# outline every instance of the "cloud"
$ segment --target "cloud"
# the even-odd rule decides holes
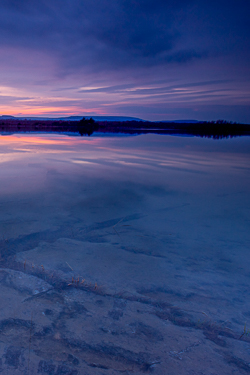
[[[18,1],[14,0],[3,0],[0,5],[0,46],[30,49],[35,49],[55,56],[60,66],[64,72],[84,68],[96,70],[122,69],[128,67],[154,66],[175,63],[183,64],[196,59],[207,58],[206,43],[192,47],[192,41],[185,41],[189,34],[190,28],[192,35],[193,7],[197,6],[197,2],[177,0],[173,2],[156,0],[135,1],[131,0],[119,0],[112,2],[105,0],[73,0],[69,1],[49,0],[43,0],[36,2],[29,0]],[[201,12],[203,7],[198,6]],[[187,15],[190,20],[182,15]],[[211,18],[211,13],[206,16]]]
[[[45,106],[59,110],[79,113],[92,109],[96,113],[104,112],[110,114],[130,115],[129,110],[137,106],[141,118],[142,107],[147,114],[156,107],[160,114],[166,113],[166,106],[175,104],[180,107],[180,103],[192,103],[194,109],[200,100],[210,102],[212,98],[222,105],[229,96],[228,105],[245,104],[249,101],[249,92],[250,24],[248,18],[250,11],[250,2],[243,0],[212,0],[205,2],[198,0],[117,0],[112,2],[108,0],[1,0],[0,5],[0,77],[2,85],[10,88],[13,96],[8,98],[8,91],[3,92],[5,106],[9,103],[10,110],[15,105],[21,107],[19,96],[37,98],[29,103],[30,108]],[[17,95],[19,87],[22,92]]]
[[[37,2],[30,0],[2,0],[0,6],[0,48],[23,48],[28,55],[31,49],[48,55],[57,63],[57,76],[63,76],[81,71],[89,72],[120,71],[127,69],[137,70],[143,68],[177,64],[183,65],[198,60],[206,60],[215,55],[221,55],[231,53],[241,46],[246,56],[244,44],[250,37],[248,17],[250,6],[248,2],[240,0],[237,4],[231,0],[227,1],[207,2],[177,0],[173,1],[167,0],[117,0],[113,2],[106,0],[41,0]]]

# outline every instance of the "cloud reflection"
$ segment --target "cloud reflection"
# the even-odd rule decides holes
[[[75,184],[77,180],[83,178],[86,182],[95,180],[100,186],[106,181],[113,184],[137,180],[141,183],[153,184],[155,179],[161,179],[163,184],[177,184],[180,189],[178,179],[185,180],[186,188],[196,191],[201,183],[208,188],[214,184],[213,175],[219,175],[224,176],[224,185],[231,175],[233,167],[235,174],[244,175],[249,171],[249,144],[243,139],[232,139],[220,142],[220,146],[212,140],[203,139],[152,135],[146,135],[127,137],[72,137],[64,135],[51,135],[47,134],[33,135],[22,134],[0,137],[1,189],[2,193],[8,194],[12,191],[42,191],[52,178],[61,190],[65,183],[70,184],[70,180]]]

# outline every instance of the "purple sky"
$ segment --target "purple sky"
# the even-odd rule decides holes
[[[250,24],[249,20],[250,4],[249,0],[219,0],[215,1],[187,0],[118,0],[114,1],[102,0],[2,0],[0,6],[0,113],[18,116],[34,115],[54,117],[69,115],[110,115],[133,116],[151,120],[191,119],[204,120],[222,119],[250,123]]]

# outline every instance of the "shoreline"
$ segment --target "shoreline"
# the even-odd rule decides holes
[[[135,121],[100,121],[96,122],[93,120],[69,121],[57,120],[53,121],[49,120],[29,120],[7,119],[0,120],[0,134],[40,132],[53,133],[77,133],[81,135],[91,135],[96,132],[100,133],[125,134],[137,135],[142,134],[155,134],[193,136],[212,138],[217,139],[250,135],[250,125],[230,123],[224,121],[210,122],[184,123],[155,122]]]

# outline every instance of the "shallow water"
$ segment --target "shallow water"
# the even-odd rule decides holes
[[[5,374],[138,374],[150,372],[157,374],[246,374],[250,372],[250,226],[250,137],[220,140],[152,135],[121,137],[71,137],[66,135],[22,134],[0,136],[0,248],[1,252],[0,369]]]

